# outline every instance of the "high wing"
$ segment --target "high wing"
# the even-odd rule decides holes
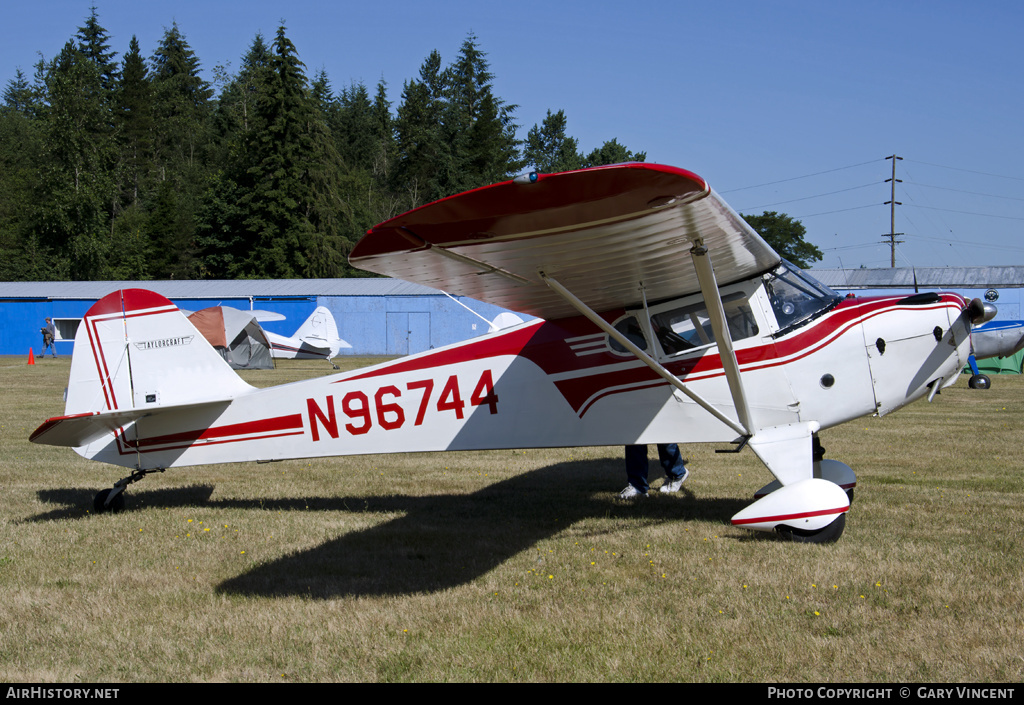
[[[391,219],[371,229],[350,253],[351,264],[363,269],[449,291],[549,320],[578,313],[564,298],[546,286],[542,276],[555,278],[594,311],[605,311],[700,292],[697,275],[686,253],[698,238],[709,251],[719,284],[728,284],[771,269],[781,261],[780,256],[696,174],[674,167],[640,162],[552,174],[533,174],[443,199]]]

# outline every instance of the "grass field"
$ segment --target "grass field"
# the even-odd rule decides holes
[[[26,438],[43,419],[62,413],[69,360],[0,358],[0,388],[5,390],[0,426],[0,622],[0,681],[112,682],[117,681],[753,681],[760,682],[937,681],[1019,682],[1024,674],[1024,534],[1024,482],[1020,452],[1024,431],[1024,377],[995,376],[990,391],[968,390],[965,378],[936,398],[880,419],[868,417],[820,434],[828,456],[851,464],[860,480],[844,536],[835,546],[796,545],[731,527],[729,520],[770,477],[751,452],[725,456],[704,445],[685,446],[693,472],[682,493],[629,504],[615,499],[625,482],[621,447],[398,455],[191,468],[151,476],[128,489],[125,513],[94,515],[92,496],[122,476],[123,470],[85,461],[70,450],[29,444]],[[326,373],[323,364],[292,362],[276,370],[245,373],[247,380],[261,386]]]

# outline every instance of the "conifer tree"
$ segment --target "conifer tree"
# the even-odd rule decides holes
[[[19,70],[4,95],[4,105],[0,107],[0,280],[7,281],[43,279],[50,278],[51,257],[42,247],[35,229],[35,205],[42,191],[39,179],[39,168],[42,163],[43,143],[34,92],[23,73]]]
[[[372,130],[376,145],[374,152],[372,174],[381,186],[386,185],[395,157],[395,142],[394,123],[391,113],[391,105],[387,98],[387,84],[382,78],[378,83],[372,111]]]
[[[257,110],[258,99],[267,91],[271,81],[271,49],[261,33],[257,33],[242,59],[238,73],[226,81],[211,116],[213,139],[216,143],[211,158],[213,169],[197,209],[196,245],[200,251],[197,275],[206,278],[235,278],[244,271],[244,261],[249,255],[249,241],[244,224],[245,214],[240,204],[244,193],[253,185],[249,170],[253,156],[253,142],[265,125]]]
[[[549,109],[545,118],[540,126],[535,124],[528,133],[524,149],[525,161],[539,171],[546,173],[553,173],[579,169],[582,165],[582,158],[578,151],[578,141],[566,134],[567,119],[562,109],[553,114]]]
[[[85,25],[79,28],[77,34],[79,52],[96,65],[100,74],[100,82],[105,101],[110,99],[118,79],[118,68],[115,58],[117,53],[110,50],[108,31],[100,25],[97,12],[97,8],[94,6],[90,8],[90,15],[86,20]]]
[[[160,123],[160,139],[157,146],[157,157],[164,172],[162,179],[170,175],[166,172],[182,165],[194,166],[205,141],[205,121],[211,110],[210,100],[212,93],[210,86],[200,75],[200,63],[175,22],[165,33],[152,58],[152,81],[157,118]]]
[[[245,229],[249,236],[249,253],[241,265],[246,276],[288,278],[303,276],[336,276],[342,267],[341,256],[333,229],[334,219],[329,204],[333,172],[338,160],[329,144],[324,122],[315,110],[301,62],[293,44],[281,26],[274,41],[268,82],[257,103],[257,115],[265,127],[253,140],[249,159],[248,186],[240,201]]]
[[[9,80],[3,95],[4,106],[27,117],[33,117],[38,115],[40,105],[36,93],[22,70],[18,68],[13,79]]]
[[[462,44],[458,57],[447,73],[447,106],[445,118],[445,130],[454,158],[452,178],[445,188],[445,195],[495,182],[518,170],[522,166],[513,115],[518,106],[507,105],[493,94],[493,75],[490,71],[485,52],[480,49],[475,36],[471,33]]]
[[[395,124],[398,154],[395,177],[395,184],[409,208],[443,197],[452,179],[452,154],[443,127],[445,82],[442,74],[440,54],[434,49],[421,66],[418,80],[405,81]]]
[[[207,157],[212,91],[208,83],[200,76],[200,63],[175,22],[164,34],[151,60],[152,91],[156,124],[153,165],[157,185],[155,199],[160,206],[150,209],[149,226],[153,236],[153,249],[157,259],[153,265],[153,275],[158,278],[189,278],[196,275],[197,244],[195,238],[195,216],[208,179]]]
[[[140,52],[138,40],[133,36],[129,45],[129,50],[124,57],[119,86],[116,93],[117,109],[116,120],[120,142],[123,146],[126,175],[126,187],[129,203],[139,200],[141,184],[151,162],[153,141],[154,124],[152,91],[147,69]]]
[[[74,279],[100,278],[105,252],[104,239],[111,217],[110,211],[112,150],[108,104],[104,99],[99,66],[79,51],[73,41],[68,41],[60,53],[46,68],[46,106],[43,114],[46,145],[38,210],[38,229],[43,245],[59,255],[66,275]]]
[[[588,167],[617,164],[629,162],[642,162],[646,160],[646,152],[632,152],[613,138],[594,150],[583,159],[583,166]]]

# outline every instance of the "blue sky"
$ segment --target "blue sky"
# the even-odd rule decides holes
[[[324,68],[336,90],[358,80],[372,88],[383,77],[396,107],[404,80],[416,77],[423,60],[436,48],[447,65],[471,32],[490,61],[496,95],[516,105],[521,137],[549,111],[565,110],[569,132],[586,152],[612,138],[658,162],[686,168],[703,176],[736,209],[749,214],[772,210],[798,217],[808,229],[808,239],[826,253],[820,267],[889,267],[890,249],[882,240],[890,230],[889,155],[899,154],[896,216],[897,266],[1024,265],[1024,141],[1021,126],[1024,104],[1024,4],[1000,0],[982,3],[907,0],[807,1],[786,0],[642,1],[559,0],[388,2],[178,0],[171,4],[121,0],[41,0],[5,4],[0,32],[0,79],[5,87],[19,67],[31,78],[39,54],[50,60],[85,21],[93,4],[120,60],[134,33],[145,56],[151,55],[166,28],[176,23],[198,56],[208,80],[217,64],[234,70],[259,31],[270,41],[283,20],[309,75]]]

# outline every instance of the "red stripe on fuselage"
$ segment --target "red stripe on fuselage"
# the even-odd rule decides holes
[[[645,365],[639,364],[624,367],[621,363],[636,362],[634,357],[614,354],[609,352],[578,357],[566,340],[601,331],[583,316],[550,322],[542,321],[501,334],[486,337],[433,353],[403,359],[339,381],[346,382],[392,374],[430,370],[438,367],[503,356],[519,356],[531,361],[550,376],[567,375],[553,382],[574,410],[582,417],[595,401],[608,395],[669,384]],[[762,370],[787,364],[813,354],[853,328],[872,318],[893,310],[936,310],[946,308],[961,310],[966,302],[957,294],[944,294],[941,300],[933,304],[896,306],[903,296],[843,300],[830,312],[782,338],[735,350],[742,371]],[[662,358],[661,363],[684,382],[724,376],[724,367],[715,347],[679,359]],[[625,310],[606,312],[601,316],[610,322],[620,317]]]
[[[295,435],[305,432],[302,414],[284,416],[181,432],[167,435],[147,437],[136,441],[125,438],[123,431],[119,436],[119,440],[123,443],[122,454],[137,452],[149,452],[185,448],[200,442],[204,445],[209,445]]]

